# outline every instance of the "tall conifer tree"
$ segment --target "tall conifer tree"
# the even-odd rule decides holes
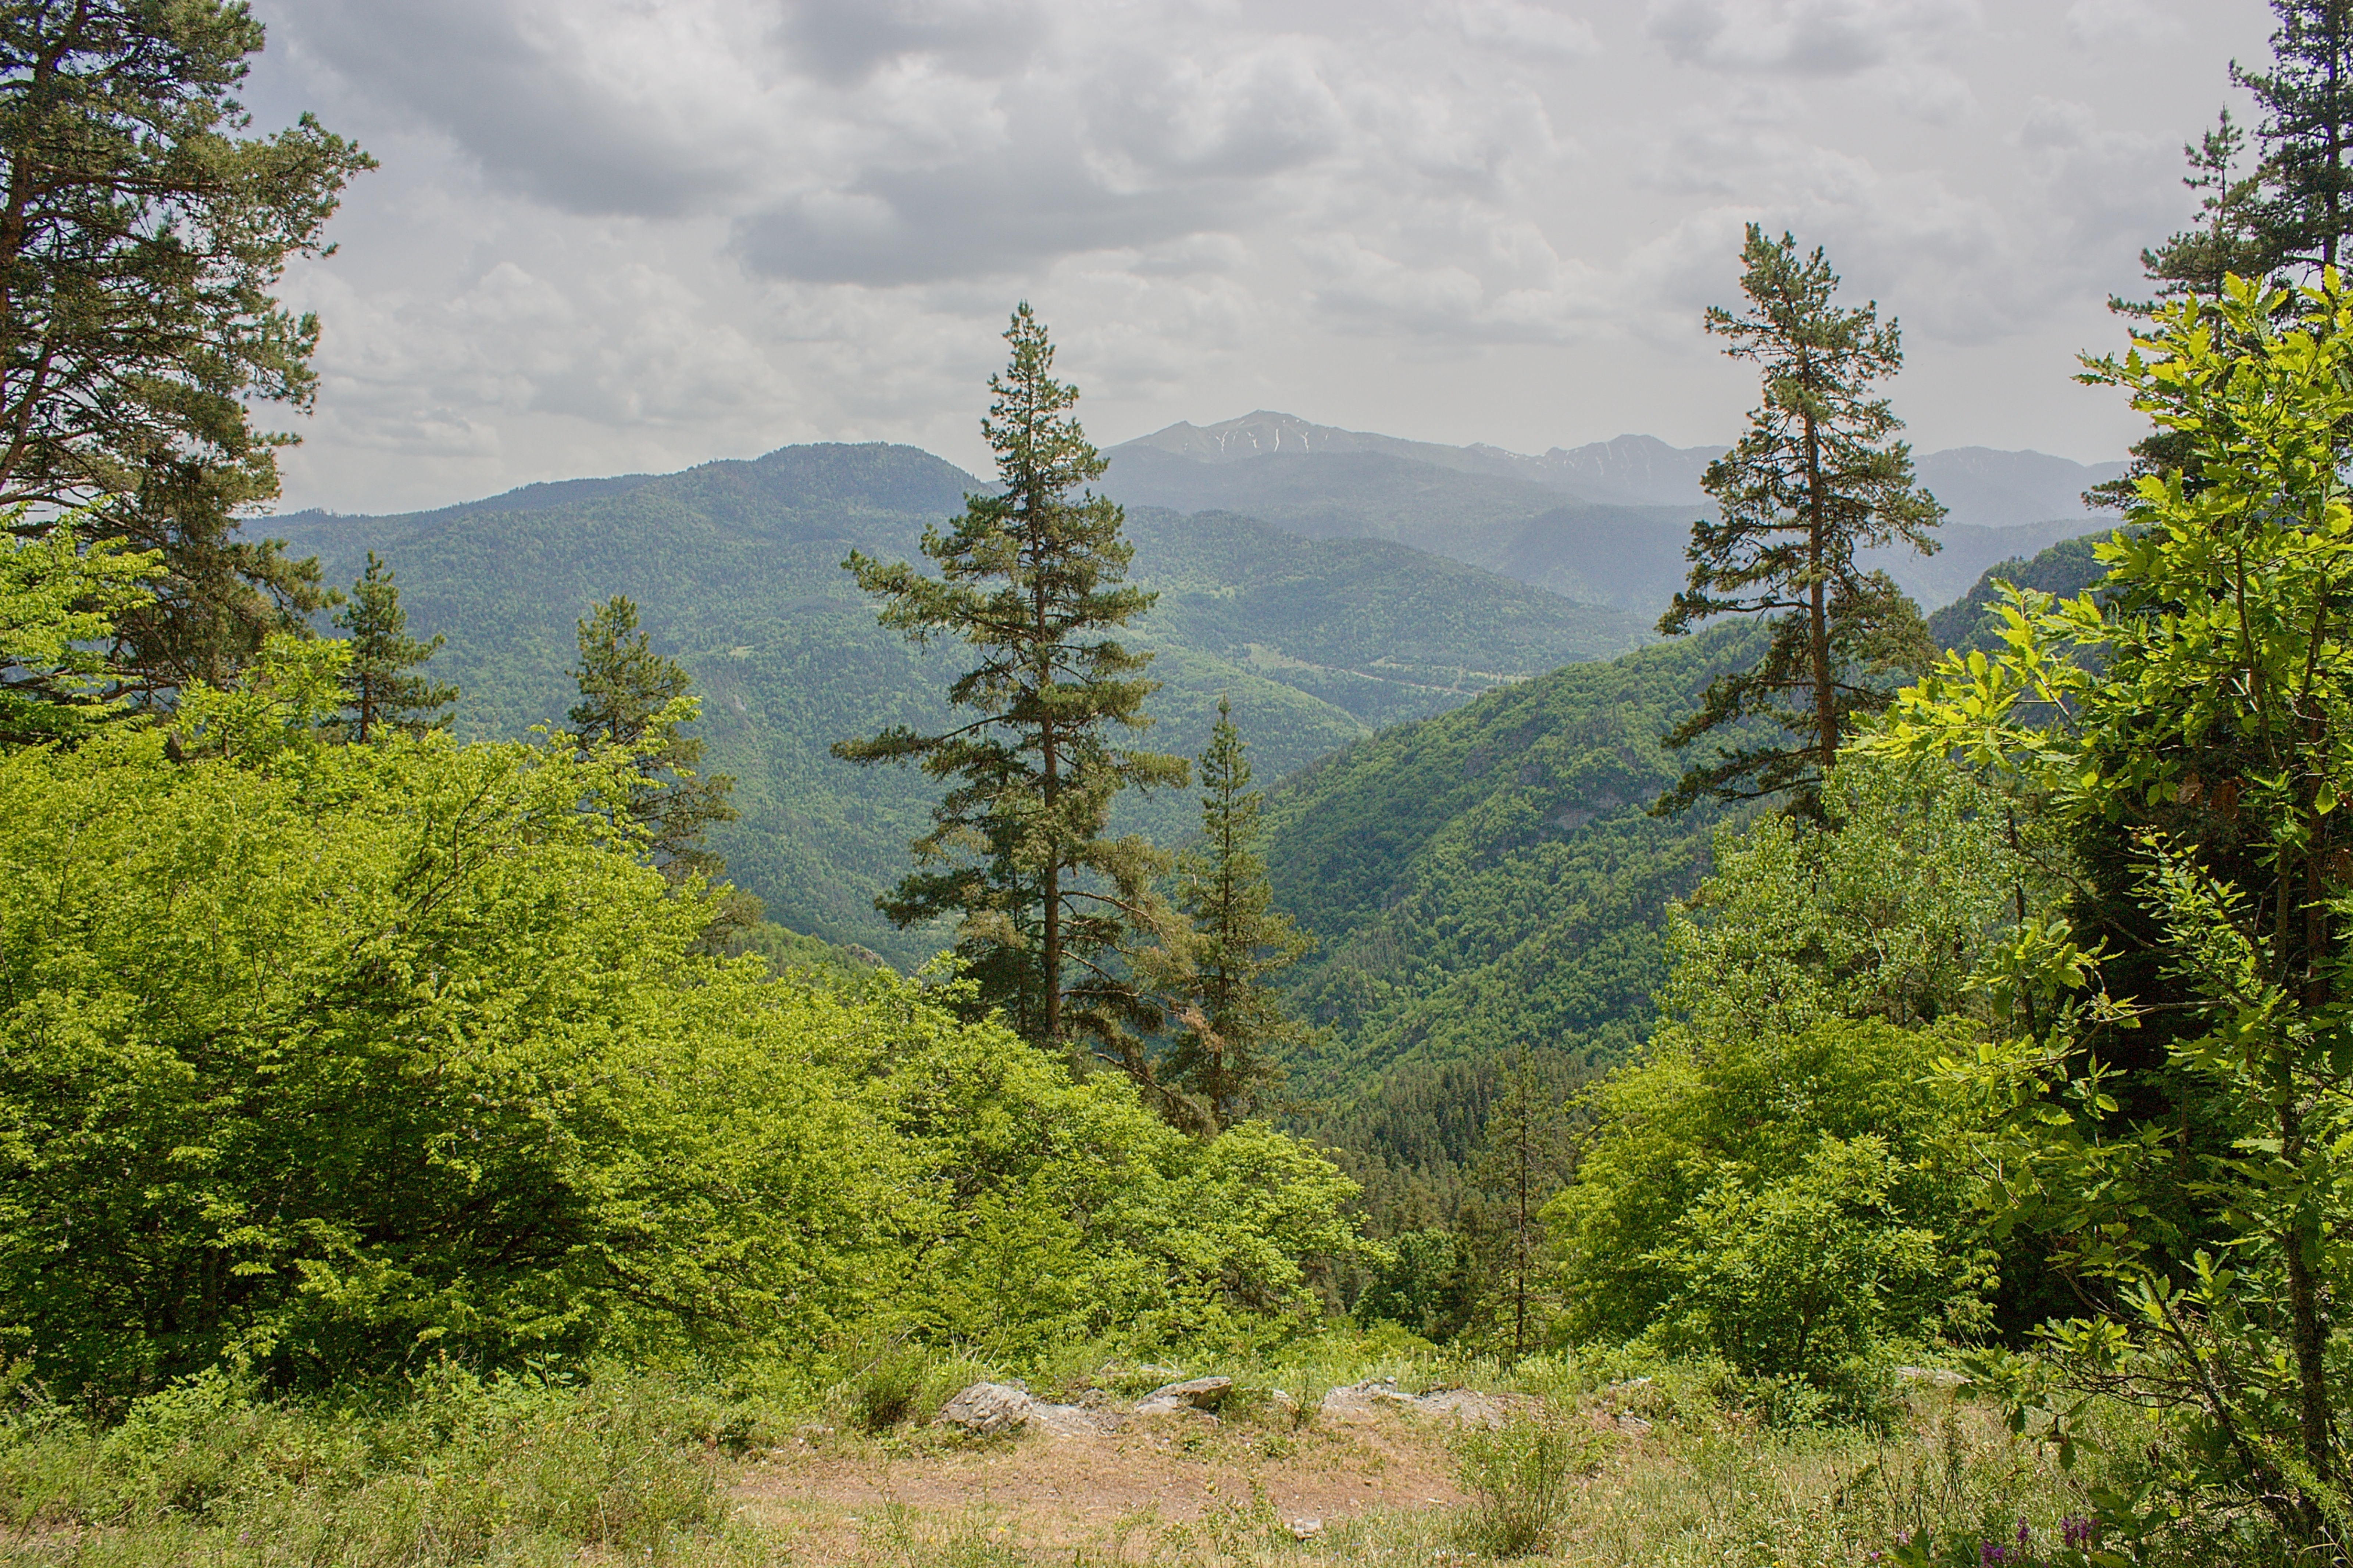
[[[1232,721],[1229,700],[1221,699],[1211,743],[1199,761],[1204,838],[1200,847],[1180,857],[1177,904],[1191,924],[1188,973],[1183,984],[1184,1000],[1176,1011],[1177,1040],[1166,1063],[1168,1079],[1195,1098],[1212,1127],[1222,1127],[1252,1114],[1268,1089],[1282,1079],[1281,1052],[1306,1037],[1306,1030],[1286,1016],[1271,982],[1312,945],[1286,914],[1273,910],[1265,861],[1259,852],[1262,794],[1253,790],[1246,747]]]
[[[2279,25],[2272,38],[2272,69],[2256,73],[2232,66],[2232,79],[2253,95],[2265,114],[2259,132],[2264,153],[2260,225],[2270,263],[2248,274],[2258,279],[2276,268],[2300,266],[2311,271],[2340,263],[2353,223],[2353,0],[2271,0]]]
[[[699,715],[689,674],[676,659],[651,652],[649,635],[639,628],[637,606],[627,596],[616,595],[576,625],[580,668],[573,672],[582,699],[568,712],[573,733],[584,748],[612,744],[634,754],[641,781],[629,812],[648,834],[648,850],[657,867],[673,882],[699,873],[715,880],[723,870],[723,859],[704,843],[708,827],[737,819],[731,797],[735,780],[727,775],[698,773],[705,742],[683,728]]]
[[[346,604],[334,616],[334,623],[348,632],[352,653],[343,679],[351,715],[346,727],[351,740],[364,745],[392,730],[415,734],[449,723],[444,710],[459,697],[459,688],[417,673],[447,642],[440,634],[425,642],[407,637],[406,613],[399,604],[396,574],[372,551]]]
[[[236,95],[264,40],[261,24],[237,0],[37,0],[0,6],[0,505],[37,502],[5,524],[21,537],[40,532],[48,506],[94,504],[81,531],[160,554],[153,595],[118,619],[108,662],[124,690],[151,694],[200,679],[224,684],[272,631],[298,629],[325,601],[315,562],[288,561],[276,542],[241,537],[238,520],[278,495],[277,451],[294,438],[256,427],[257,408],[271,401],[307,410],[315,393],[316,319],[286,311],[274,297],[289,257],[324,255],[322,231],[346,183],[372,161],[304,115],[295,126],[257,138]]]
[[[948,531],[928,527],[921,547],[940,575],[851,553],[845,564],[864,590],[883,599],[877,619],[916,643],[963,642],[977,658],[947,693],[970,719],[935,734],[902,726],[835,745],[835,753],[860,763],[912,763],[950,788],[933,811],[933,829],[910,846],[920,866],[877,905],[902,928],[952,915],[959,920],[958,944],[987,1005],[1000,1006],[1027,1038],[1058,1047],[1086,1037],[1139,1071],[1134,1035],[1158,1022],[1138,998],[1124,953],[1138,939],[1165,947],[1171,920],[1151,888],[1166,860],[1140,838],[1108,837],[1113,800],[1127,787],[1183,786],[1188,771],[1183,759],[1116,743],[1150,723],[1142,704],[1160,684],[1145,675],[1151,658],[1111,636],[1149,608],[1155,595],[1124,582],[1132,554],[1119,506],[1087,489],[1107,468],[1072,415],[1078,389],[1055,380],[1049,332],[1025,301],[1005,332],[1012,358],[988,385],[994,398],[981,429],[997,456],[1000,489],[971,496]]]
[[[2268,223],[2262,166],[2246,164],[2246,134],[2225,108],[2198,142],[2185,144],[2185,186],[2200,194],[2199,223],[2140,254],[2145,275],[2154,287],[2152,299],[2137,301],[2111,298],[2110,310],[2123,315],[2147,320],[2168,301],[2187,298],[2211,301],[2221,299],[2227,276],[2263,279],[2279,270],[2284,259]],[[2133,502],[2140,479],[2180,471],[2194,489],[2199,476],[2186,468],[2193,445],[2179,432],[2158,428],[2133,446],[2126,473],[2086,490],[2083,499],[2090,505],[2121,509]]]
[[[1857,552],[1897,541],[1929,554],[1944,509],[1915,484],[1909,447],[1894,437],[1903,426],[1873,385],[1902,368],[1898,326],[1878,321],[1875,302],[1847,310],[1832,303],[1839,280],[1820,248],[1801,258],[1792,236],[1771,241],[1752,223],[1743,253],[1747,313],[1710,307],[1706,330],[1730,341],[1724,353],[1759,366],[1765,395],[1740,443],[1704,470],[1702,487],[1719,503],[1720,518],[1694,523],[1688,583],[1658,625],[1662,635],[1683,635],[1717,616],[1769,616],[1770,641],[1758,665],[1715,679],[1698,711],[1664,738],[1675,749],[1752,717],[1771,720],[1786,739],[1747,746],[1692,769],[1655,809],[1663,815],[1704,795],[1744,800],[1787,791],[1809,807],[1854,716],[1882,710],[1891,698],[1885,671],[1920,668],[1934,658],[1916,610],[1884,573],[1862,571]]]
[[[1503,1064],[1501,1092],[1487,1114],[1482,1145],[1471,1167],[1458,1222],[1458,1248],[1466,1274],[1461,1287],[1473,1331],[1489,1344],[1518,1360],[1534,1349],[1541,1338],[1545,1318],[1557,1302],[1547,1289],[1551,1268],[1541,1210],[1564,1183],[1569,1162],[1568,1127],[1560,1087],[1554,1074],[1541,1071],[1525,1047],[1514,1046]]]

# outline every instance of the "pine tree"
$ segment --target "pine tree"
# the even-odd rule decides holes
[[[1565,1182],[1568,1155],[1567,1123],[1559,1086],[1538,1068],[1525,1047],[1514,1047],[1504,1067],[1502,1095],[1488,1114],[1481,1150],[1472,1164],[1458,1226],[1458,1248],[1466,1276],[1463,1285],[1472,1327],[1482,1339],[1517,1360],[1535,1348],[1551,1300],[1547,1292],[1546,1234],[1540,1211]]]
[[[393,730],[415,734],[447,726],[450,718],[441,710],[459,698],[459,688],[414,673],[447,643],[439,633],[425,643],[406,636],[406,614],[399,604],[396,575],[372,551],[345,605],[333,616],[334,624],[349,632],[350,658],[343,679],[351,716],[345,724],[349,739],[364,745]]]
[[[730,775],[697,773],[705,743],[684,729],[700,714],[689,673],[674,659],[651,651],[649,634],[639,629],[637,605],[617,595],[576,625],[580,668],[573,672],[582,699],[568,713],[573,734],[584,749],[616,746],[634,755],[641,781],[629,810],[648,836],[646,848],[654,863],[674,883],[698,874],[715,881],[723,870],[723,859],[704,843],[708,827],[738,819],[730,797],[735,782]]]
[[[1078,389],[1055,380],[1049,333],[1025,301],[1011,317],[1009,366],[988,383],[994,399],[981,430],[997,455],[1000,490],[971,496],[948,531],[927,528],[922,552],[940,569],[936,578],[853,552],[845,563],[863,590],[884,600],[877,619],[918,644],[965,642],[977,657],[947,694],[971,719],[936,734],[902,726],[834,746],[836,754],[860,763],[912,763],[951,787],[933,810],[933,829],[910,846],[919,867],[877,904],[901,928],[951,915],[959,919],[958,948],[983,997],[1031,1041],[1063,1047],[1084,1037],[1142,1076],[1136,1037],[1158,1022],[1134,986],[1127,953],[1138,942],[1166,948],[1173,921],[1151,887],[1167,862],[1139,837],[1108,837],[1110,807],[1122,789],[1184,785],[1188,769],[1181,758],[1116,745],[1115,737],[1148,726],[1143,702],[1160,684],[1145,675],[1152,658],[1109,636],[1148,609],[1155,596],[1124,581],[1132,557],[1120,507],[1086,489],[1107,467],[1071,415]]]
[[[2353,229],[2353,0],[2271,0],[2280,25],[2272,38],[2273,69],[2254,73],[2232,66],[2232,79],[2251,93],[2265,113],[2259,133],[2264,152],[2259,226],[2271,264],[2246,275],[2259,281],[2274,268],[2301,267],[2310,271],[2338,264],[2348,232]]]
[[[2156,314],[2162,302],[2185,298],[2218,300],[2227,276],[2262,279],[2278,270],[2284,261],[2265,225],[2262,170],[2241,171],[2247,138],[2226,107],[2199,142],[2183,146],[2189,170],[2183,185],[2200,194],[2200,224],[2140,254],[2146,278],[2155,286],[2152,299],[2134,302],[2112,297],[2109,308],[2118,314],[2145,320]],[[2191,445],[2179,432],[2155,430],[2133,446],[2126,472],[2084,493],[2088,505],[2121,510],[2134,501],[2139,479],[2182,470]],[[2184,471],[2185,482],[2196,487],[2197,475]]]
[[[2189,170],[2181,184],[2199,195],[2199,223],[2140,254],[2145,275],[2155,287],[2155,300],[2220,298],[2226,275],[2263,279],[2284,262],[2263,226],[2263,168],[2245,165],[2247,134],[2225,107],[2220,113],[2215,126],[2182,149]],[[2154,303],[2131,303],[2118,300],[2110,302],[2120,312],[2145,318],[2154,312]]]
[[[1726,615],[1771,616],[1769,646],[1757,666],[1717,679],[1704,693],[1702,709],[1664,738],[1679,750],[1725,725],[1760,717],[1777,723],[1787,740],[1746,747],[1691,770],[1653,811],[1679,811],[1702,795],[1746,800],[1786,791],[1809,808],[1854,716],[1883,710],[1891,696],[1888,670],[1922,668],[1934,656],[1916,610],[1884,573],[1861,571],[1858,551],[1899,541],[1928,554],[1944,509],[1915,483],[1909,447],[1893,437],[1903,426],[1872,384],[1902,368],[1898,326],[1878,321],[1875,302],[1854,310],[1831,303],[1839,281],[1819,247],[1801,260],[1790,235],[1772,242],[1752,223],[1743,254],[1749,314],[1709,308],[1706,330],[1731,342],[1725,353],[1759,365],[1766,394],[1740,443],[1704,470],[1702,486],[1719,504],[1721,518],[1694,523],[1689,581],[1658,625],[1662,636],[1686,635],[1695,625]]]
[[[1271,983],[1313,945],[1286,914],[1273,910],[1265,861],[1259,852],[1262,794],[1252,790],[1247,749],[1231,720],[1230,702],[1221,697],[1211,742],[1201,760],[1203,844],[1180,857],[1177,906],[1191,924],[1183,1000],[1175,1010],[1178,1037],[1164,1065],[1168,1080],[1192,1096],[1213,1131],[1249,1117],[1282,1074],[1279,1059],[1284,1048],[1305,1039],[1308,1031],[1286,1016]]]
[[[315,393],[316,319],[288,312],[275,298],[288,258],[325,254],[321,234],[346,183],[373,162],[309,118],[267,137],[243,136],[250,119],[236,98],[264,33],[245,5],[225,0],[78,0],[0,6],[0,507],[31,503],[4,524],[22,538],[38,535],[55,507],[90,505],[82,533],[161,555],[153,597],[118,618],[107,658],[121,691],[152,696],[199,679],[224,686],[270,632],[300,630],[326,601],[315,562],[289,561],[275,542],[240,537],[239,520],[278,495],[278,451],[294,438],[257,428],[255,415],[269,402],[307,410]]]

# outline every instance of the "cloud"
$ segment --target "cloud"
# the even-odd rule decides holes
[[[550,0],[311,0],[292,31],[296,47],[340,78],[348,91],[398,124],[427,123],[448,137],[496,187],[567,212],[675,217],[691,215],[744,186],[758,164],[758,139],[745,135],[767,96],[739,47],[743,19],[719,0],[683,0],[657,13],[617,6],[573,7]]]
[[[795,68],[832,81],[855,80],[910,56],[925,56],[966,74],[991,77],[1018,71],[1047,30],[1038,5],[1004,0],[787,0],[778,35]]]
[[[1508,51],[1524,51],[1562,58],[1578,58],[1599,52],[1600,45],[1590,23],[1558,7],[1520,0],[1459,0],[1453,12],[1463,37],[1475,45]]]
[[[1752,218],[1827,246],[1852,291],[1903,317],[1920,365],[1942,350],[2045,355],[2056,367],[2105,328],[2105,291],[2132,287],[2138,247],[2180,226],[2179,89],[2262,49],[2263,18],[2141,0],[254,0],[272,36],[251,96],[269,124],[311,108],[382,157],[334,224],[343,254],[290,273],[289,300],[323,317],[322,411],[287,469],[296,501],[440,500],[568,473],[670,466],[808,438],[908,438],[974,463],[976,402],[1013,300],[1037,300],[1099,418],[1132,431],[1258,403],[1366,426],[1543,447],[1646,426],[1693,438],[1692,367],[1713,363],[1698,311],[1736,293],[1739,228]],[[2133,73],[2086,74],[2077,46],[2133,32]],[[2016,399],[1954,395],[1955,408],[2002,411]]]
[[[1651,0],[1646,29],[1675,61],[1733,71],[1784,72],[1803,77],[1846,78],[1899,61],[1940,37],[1975,26],[1981,20],[1971,0]]]
[[[2184,37],[2187,28],[2179,17],[2161,9],[2150,0],[2071,0],[2064,16],[2063,29],[2070,41],[2080,46],[2108,45],[2121,42],[2159,46]]]

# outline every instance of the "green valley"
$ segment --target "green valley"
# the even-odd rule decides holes
[[[873,626],[873,611],[839,567],[851,548],[893,559],[911,556],[923,527],[956,510],[978,480],[930,455],[907,447],[818,446],[663,475],[539,486],[475,504],[383,519],[294,513],[268,524],[293,551],[321,555],[330,582],[349,582],[370,550],[392,565],[414,626],[450,638],[434,669],[460,685],[459,733],[500,737],[559,719],[571,699],[574,620],[609,595],[634,598],[657,645],[693,671],[713,767],[736,777],[741,820],[713,835],[734,879],[765,900],[774,921],[831,942],[863,944],[906,966],[930,955],[934,936],[892,931],[871,902],[902,870],[927,797],[919,779],[898,770],[855,770],[828,754],[832,742],[879,723],[932,721],[954,650],[917,651]],[[1219,697],[1228,694],[1266,776],[1293,770],[1382,726],[1428,714],[1568,661],[1605,658],[1647,640],[1641,616],[1578,604],[1474,567],[1382,540],[1307,540],[1239,516],[1135,510],[1129,517],[1137,578],[1162,595],[1134,640],[1156,653],[1154,744],[1192,755],[1206,742]],[[1125,802],[1124,819],[1165,843],[1183,837],[1193,816],[1189,795]]]

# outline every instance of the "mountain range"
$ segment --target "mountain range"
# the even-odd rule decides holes
[[[849,551],[912,558],[924,527],[955,512],[980,480],[909,447],[812,446],[673,473],[536,486],[479,502],[395,517],[297,513],[270,520],[269,532],[321,557],[331,582],[350,582],[371,550],[393,565],[413,628],[449,637],[434,668],[463,688],[457,722],[461,735],[515,734],[561,717],[573,700],[574,621],[610,594],[632,596],[657,648],[684,661],[702,693],[711,765],[735,777],[742,819],[715,835],[735,879],[762,897],[780,923],[913,965],[937,946],[938,933],[893,931],[871,906],[906,867],[905,842],[922,830],[930,796],[922,780],[897,769],[856,770],[828,755],[832,742],[898,722],[937,725],[955,649],[918,650],[881,629],[840,564]],[[1144,743],[1191,756],[1205,747],[1219,698],[1229,695],[1267,778],[1293,771],[1376,729],[1452,707],[1493,686],[1636,647],[1650,635],[1644,616],[1573,603],[1539,588],[1385,540],[1303,538],[1231,513],[1182,515],[1140,506],[1128,513],[1136,577],[1161,595],[1131,640],[1155,653],[1161,691]],[[1167,843],[1183,838],[1198,820],[1188,793],[1124,803],[1122,823]]]
[[[1131,639],[1155,654],[1151,746],[1198,755],[1220,697],[1229,697],[1270,797],[1267,851],[1276,900],[1316,942],[1289,988],[1319,1042],[1290,1066],[1297,1112],[1363,1181],[1384,1229],[1440,1218],[1512,1050],[1533,1050],[1556,1089],[1620,1058],[1640,1037],[1662,974],[1662,914],[1704,873],[1715,810],[1661,821],[1644,811],[1683,766],[1658,741],[1711,678],[1748,656],[1757,629],[1737,624],[1660,644],[1651,625],[1681,575],[1690,509],[1648,504],[1713,456],[1635,437],[1527,460],[1492,447],[1437,447],[1261,416],[1204,429],[1183,425],[1113,450],[1107,489],[1125,500],[1135,577],[1160,595]],[[906,868],[905,842],[923,828],[932,791],[904,771],[855,769],[829,756],[833,741],[901,722],[937,726],[957,649],[918,650],[881,630],[839,564],[850,550],[903,558],[982,481],[910,447],[818,445],[689,469],[539,484],[462,505],[394,516],[281,515],[267,530],[348,582],[372,550],[394,565],[414,632],[449,637],[434,669],[464,688],[456,723],[463,736],[519,734],[570,706],[574,620],[616,592],[635,598],[657,648],[685,662],[703,699],[710,765],[736,776],[741,819],[714,835],[731,872],[789,930],[916,964],[945,933],[892,930],[871,903]],[[1948,525],[1947,574],[1984,559],[2007,578],[2066,593],[2097,577],[2081,510],[2038,522]],[[1957,452],[1923,459],[1977,486],[1980,516],[2032,510],[2103,473],[2033,454]],[[1177,844],[1198,820],[1190,791],[1124,803],[1119,825]],[[1930,621],[1947,646],[1984,646],[1991,582],[1976,575]],[[1589,500],[1524,465],[1582,477]]]
[[[1572,598],[1656,617],[1683,582],[1691,522],[1710,503],[1699,478],[1723,447],[1677,447],[1642,435],[1526,457],[1491,446],[1450,447],[1316,425],[1293,416],[1261,411],[1206,427],[1180,423],[1110,448],[1105,489],[1122,501],[1186,511],[1215,509],[1240,512],[1310,537],[1382,537],[1479,566]],[[2122,464],[2086,465],[2043,454],[1968,447],[1926,454],[1915,462],[1922,482],[1948,507],[1939,552],[1925,558],[1904,549],[1866,552],[1866,564],[1886,570],[1926,609],[1964,595],[1987,567],[2101,526],[2103,519],[2082,505],[2083,491],[2124,471]]]
[[[612,593],[634,597],[658,646],[685,661],[702,691],[712,766],[736,776],[743,819],[717,836],[735,876],[791,928],[913,963],[927,954],[938,933],[892,931],[871,906],[904,867],[904,843],[922,828],[929,794],[904,772],[854,770],[828,755],[833,741],[892,723],[936,724],[953,650],[919,651],[881,632],[839,564],[849,551],[911,559],[924,526],[952,515],[983,481],[929,454],[903,447],[815,445],[682,471],[549,482],[433,511],[369,518],[303,511],[269,520],[269,530],[348,582],[372,550],[394,565],[414,627],[450,638],[438,669],[462,686],[461,734],[511,734],[559,719],[572,700],[573,621]],[[1714,452],[1632,437],[1529,459],[1492,447],[1447,447],[1260,415],[1204,428],[1183,424],[1113,449],[1106,489],[1127,502],[1135,576],[1161,596],[1134,633],[1165,682],[1148,744],[1197,754],[1219,696],[1230,696],[1266,778],[1290,773],[1379,730],[1455,708],[1492,689],[1639,647],[1682,576],[1690,510],[1648,503],[1691,483]],[[2029,510],[2102,474],[2041,455],[1959,452],[1925,459]],[[2081,513],[2032,524],[1948,525],[1956,544],[1926,564],[1957,598],[1992,560],[2025,555],[2090,521]],[[1166,794],[1124,805],[1122,823],[1171,843],[1192,829],[1190,795]],[[1583,500],[1571,484],[1641,502]]]

